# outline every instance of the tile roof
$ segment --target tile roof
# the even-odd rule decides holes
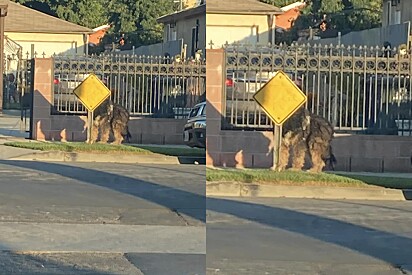
[[[157,19],[157,22],[162,23],[166,23],[173,22],[184,19],[185,18],[192,18],[197,16],[204,15],[206,12],[206,6],[207,5],[203,4],[198,6],[190,8],[177,12],[165,15]]]
[[[5,19],[5,32],[17,32],[40,33],[90,33],[94,32],[91,29],[72,23],[66,21],[30,8],[24,6],[17,3],[12,2],[8,2],[8,11],[7,15]]]
[[[206,0],[206,12],[209,13],[234,14],[280,14],[284,12],[281,9],[275,6],[269,4],[263,3],[257,0]]]
[[[304,7],[304,5],[302,5],[299,7],[286,10],[283,14],[277,16],[276,19],[276,26],[285,30],[289,30],[292,26],[293,23],[300,15],[301,14],[300,9]]]

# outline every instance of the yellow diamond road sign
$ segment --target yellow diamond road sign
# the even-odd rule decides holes
[[[306,96],[286,74],[282,71],[278,71],[271,79],[254,94],[253,98],[262,108],[275,124],[281,125],[299,109],[306,101]]]
[[[89,111],[93,111],[105,100],[110,96],[110,90],[104,85],[100,79],[93,74],[91,74],[73,90],[74,93],[77,97]]]

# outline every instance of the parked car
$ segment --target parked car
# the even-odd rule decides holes
[[[195,105],[191,110],[188,117],[187,123],[185,124],[183,136],[184,142],[187,145],[191,147],[206,148],[206,103],[205,101]]]

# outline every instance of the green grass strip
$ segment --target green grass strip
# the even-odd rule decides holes
[[[44,151],[53,151],[76,152],[110,153],[121,153],[144,154],[153,154],[153,153],[171,156],[198,156],[200,157],[205,156],[205,150],[194,148],[166,147],[168,146],[148,146],[144,145],[140,146],[132,145],[117,145],[94,143],[96,144],[87,144],[83,142],[7,142],[3,145],[9,146],[28,149]]]
[[[257,183],[272,184],[289,185],[312,186],[350,187],[358,187],[365,188],[378,186],[383,187],[399,189],[412,189],[412,179],[406,178],[400,178],[358,175],[340,175],[329,173],[311,173],[303,171],[289,171],[277,172],[267,169],[246,169],[242,170],[236,169],[215,169],[207,168],[206,176],[207,181],[221,182],[226,181],[233,181],[247,183]]]

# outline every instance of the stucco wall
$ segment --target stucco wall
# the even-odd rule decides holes
[[[31,45],[34,44],[34,48],[35,52],[39,55],[45,53],[45,57],[49,57],[54,54],[59,54],[63,53],[68,54],[85,54],[85,45],[82,34],[63,34],[29,33],[11,33],[7,32],[4,34],[24,48],[23,49],[23,54],[31,53]]]
[[[187,57],[191,57],[192,46],[191,48],[192,40],[192,28],[196,28],[196,21],[198,18],[199,22],[199,31],[198,44],[198,48],[202,49],[204,54],[206,42],[205,24],[206,26],[206,17],[207,16],[203,15],[195,18],[188,18],[182,21],[178,21],[176,24],[177,39],[183,38],[183,43],[188,45],[187,46]]]
[[[401,0],[399,4],[396,6],[391,6],[390,1],[391,0],[384,0],[383,3],[382,21],[382,25],[385,26],[389,25],[390,22],[388,22],[388,17],[389,9],[391,12],[391,17],[394,17],[396,11],[400,11],[401,15],[400,22],[398,23],[403,23],[407,21],[412,21],[412,0]]]
[[[245,31],[243,39],[247,42],[249,36],[251,35],[250,28],[257,27],[258,41],[259,44],[267,44],[269,41],[267,15],[241,15],[219,14],[207,14],[206,17],[207,22],[206,27],[206,41],[209,43],[211,39],[216,47],[219,47],[227,42],[229,43],[238,42],[236,41],[228,41],[228,33],[230,30],[230,28],[241,28]],[[242,42],[241,38],[237,40]],[[275,25],[275,21],[273,24]]]

